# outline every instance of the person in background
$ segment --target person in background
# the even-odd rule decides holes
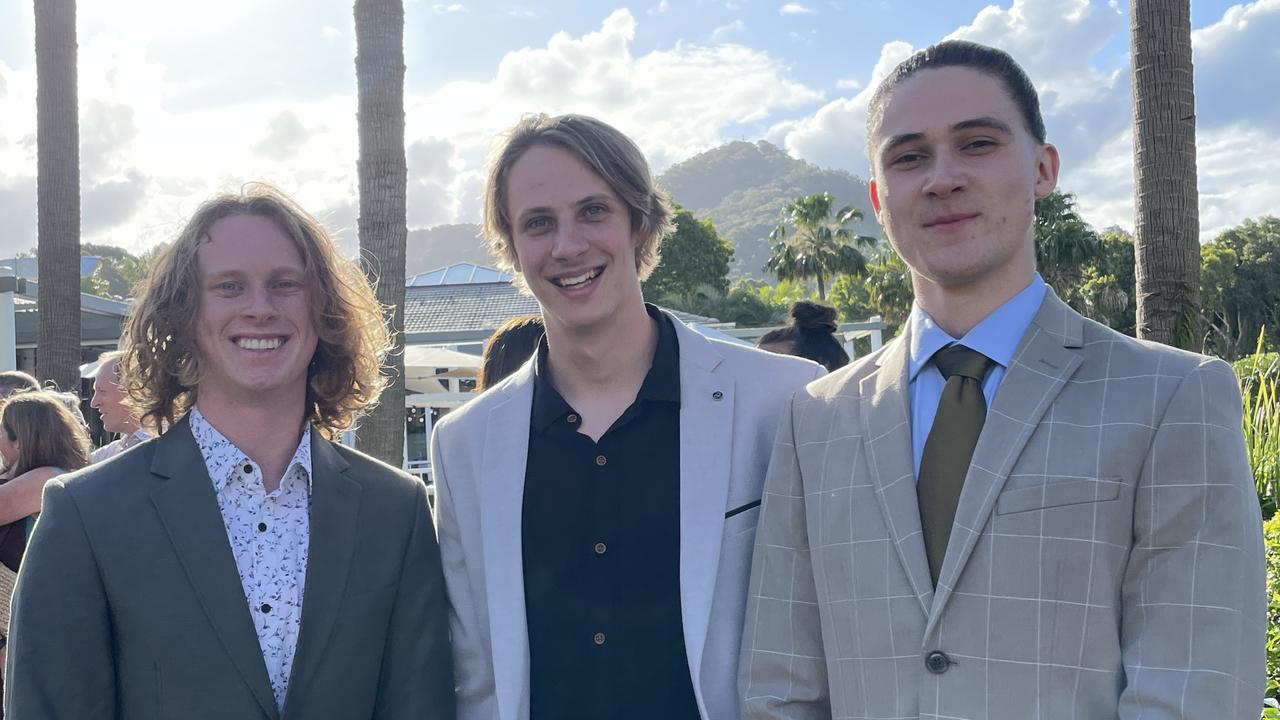
[[[41,389],[36,378],[25,372],[13,370],[0,372],[0,399],[6,398],[18,392]]]
[[[75,470],[88,464],[91,445],[85,428],[70,412],[61,393],[38,390],[29,390],[7,397],[0,406],[0,453],[6,468],[6,474],[14,477],[0,485],[0,565],[0,646],[0,663],[4,663],[4,654],[9,632],[10,604],[16,574],[19,570],[31,527],[41,508],[41,490],[48,479],[60,473]]]
[[[119,438],[93,451],[92,462],[97,463],[114,456],[150,438],[150,433],[143,429],[122,388],[120,365],[121,351],[110,351],[99,356],[99,364],[94,382],[94,391],[90,405],[99,412],[104,429],[111,433],[120,434]]]
[[[848,364],[849,356],[834,333],[838,330],[836,310],[832,307],[806,300],[794,302],[790,310],[790,321],[786,326],[769,331],[759,338],[757,345],[760,349],[775,353],[803,357],[823,365],[830,373]]]
[[[477,392],[481,392],[494,386],[513,373],[532,357],[544,333],[544,328],[541,317],[537,315],[527,315],[509,319],[494,332],[484,350],[482,368],[476,384]]]

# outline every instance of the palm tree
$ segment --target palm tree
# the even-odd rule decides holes
[[[1139,337],[1191,349],[1198,339],[1200,267],[1194,95],[1189,0],[1134,0],[1131,10],[1132,73],[1136,209],[1135,240],[1137,299],[1137,332]]]
[[[406,421],[403,352],[406,241],[407,237],[406,204],[407,170],[405,152],[404,76],[405,68],[403,45],[404,11],[402,0],[355,0],[354,12],[357,47],[356,65],[358,94],[359,158],[359,211],[358,230],[361,253],[394,337],[395,345],[386,372],[391,373],[391,381],[383,392],[380,404],[366,418],[357,432],[357,446],[377,458],[397,467],[403,466]]]
[[[76,15],[75,0],[38,0],[34,3],[37,86],[38,225],[39,331],[36,368],[39,379],[55,381],[61,389],[78,392],[80,387],[79,365],[81,360],[80,325],[80,219]]]
[[[862,218],[862,212],[851,206],[845,206],[835,213],[834,223],[829,220],[834,200],[829,193],[823,192],[802,197],[784,207],[786,220],[770,233],[771,255],[764,268],[781,280],[798,280],[817,279],[820,300],[826,300],[826,279],[843,274],[860,275],[866,270],[866,259],[854,245],[872,246],[875,239],[856,235],[847,225]],[[788,238],[788,223],[796,229]]]

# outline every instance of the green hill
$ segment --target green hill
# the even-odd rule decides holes
[[[769,256],[768,235],[781,222],[783,206],[799,197],[825,191],[835,196],[837,209],[849,203],[863,211],[864,220],[854,225],[857,233],[878,237],[882,236],[870,206],[867,182],[845,171],[823,169],[811,163],[793,158],[776,146],[764,141],[754,143],[735,141],[700,154],[673,166],[658,178],[658,183],[670,192],[675,200],[698,216],[711,218],[720,233],[731,241],[736,248],[731,275],[766,278],[763,267]]]

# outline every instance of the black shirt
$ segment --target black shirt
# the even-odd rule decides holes
[[[523,566],[530,655],[531,720],[572,720],[581,718],[695,720],[699,717],[685,652],[679,590],[679,386],[678,344],[671,321],[650,305],[646,308],[658,325],[659,337],[653,362],[633,403],[596,443],[578,431],[580,419],[549,381],[545,338],[537,355],[523,506]]]

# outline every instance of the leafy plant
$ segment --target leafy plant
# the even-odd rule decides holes
[[[1280,516],[1276,516],[1262,524],[1266,549],[1266,581],[1268,602],[1266,647],[1267,663],[1266,686],[1265,696],[1272,712],[1280,711],[1280,704],[1276,703],[1280,695]],[[1267,715],[1265,711],[1262,717],[1280,717],[1280,715]]]
[[[1252,362],[1237,363],[1240,377],[1243,400],[1243,428],[1247,455],[1254,475],[1255,483],[1264,518],[1274,515],[1280,505],[1280,378],[1274,354],[1264,354],[1265,327],[1258,339],[1257,351],[1251,358]],[[1271,366],[1263,364],[1271,357]]]

